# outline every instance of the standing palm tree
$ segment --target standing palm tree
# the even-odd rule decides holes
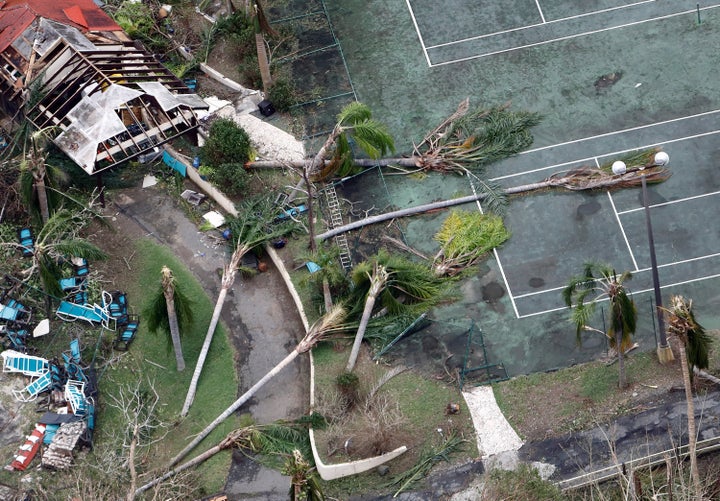
[[[581,340],[581,332],[585,330],[599,332],[607,336],[611,345],[616,351],[618,356],[619,388],[623,390],[626,386],[626,380],[624,364],[624,353],[630,346],[636,329],[637,311],[634,302],[628,294],[623,282],[631,279],[632,275],[627,271],[619,275],[610,266],[594,263],[585,263],[584,274],[572,278],[562,293],[565,302],[568,307],[572,307],[571,317],[577,328],[576,334],[579,344]],[[610,325],[607,333],[592,327],[588,326],[588,322],[594,313],[598,302],[602,300],[609,300],[609,309]]]
[[[52,206],[50,199],[47,188],[56,185],[58,181],[64,181],[67,177],[64,171],[54,168],[47,164],[48,150],[48,145],[51,139],[53,127],[30,132],[29,125],[22,128],[16,136],[26,135],[24,150],[20,162],[20,191],[28,207],[38,207],[42,224],[46,224],[50,217]]]
[[[265,15],[262,7],[259,1],[256,1],[246,7],[246,12],[254,27],[255,33],[255,42],[259,69],[263,86],[263,91],[266,96],[272,84],[272,78],[270,70],[270,64],[265,39],[266,34],[272,37],[277,36],[276,32],[271,27]]]
[[[178,286],[171,269],[164,265],[161,271],[161,284],[157,293],[145,309],[144,314],[147,318],[148,326],[151,331],[164,330],[170,334],[170,338],[175,354],[177,372],[183,371],[185,367],[180,336],[181,330],[193,321],[192,303]]]
[[[213,313],[181,413],[182,417],[186,416],[193,401],[197,386],[224,304],[228,291],[233,285],[243,257],[249,252],[258,247],[291,231],[292,222],[280,224],[271,224],[276,215],[277,210],[268,199],[259,198],[244,202],[236,218],[230,220],[229,225],[234,250],[229,262],[224,266],[220,292]]]
[[[687,405],[688,435],[688,444],[690,459],[692,481],[696,496],[700,496],[701,492],[700,478],[697,465],[696,442],[697,443],[694,405],[691,384],[693,368],[706,369],[709,365],[709,350],[712,339],[705,331],[704,327],[696,321],[692,309],[692,301],[687,301],[682,295],[672,295],[670,304],[670,308],[666,310],[668,314],[668,331],[676,343],[680,353],[680,358]]]
[[[172,459],[168,467],[172,467],[180,461],[210,433],[242,405],[255,395],[257,391],[301,354],[310,350],[319,342],[325,339],[331,329],[341,323],[345,316],[345,311],[342,306],[337,305],[313,324],[307,333],[291,353],[289,354],[231,405],[203,430],[196,436],[194,440]]]

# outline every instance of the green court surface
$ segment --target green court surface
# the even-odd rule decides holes
[[[511,102],[512,108],[541,112],[544,121],[534,129],[535,143],[529,151],[492,166],[487,174],[503,185],[511,186],[540,180],[557,171],[611,159],[629,150],[660,146],[669,154],[674,175],[664,184],[649,187],[652,218],[663,298],[679,292],[693,299],[698,319],[709,328],[720,328],[720,232],[716,229],[720,214],[720,80],[716,78],[716,49],[720,44],[720,10],[715,3],[702,4],[699,24],[696,3],[685,0],[629,1],[611,0],[589,2],[516,0],[430,2],[426,0],[340,0],[325,7],[343,62],[342,68],[356,99],[370,106],[375,117],[389,125],[401,153],[410,154],[412,147],[469,96],[472,106],[491,106]],[[438,353],[452,353],[456,365],[462,362],[469,325],[482,332],[486,365],[503,364],[509,375],[545,370],[595,358],[604,350],[604,339],[590,334],[579,347],[559,290],[589,260],[598,260],[635,274],[629,285],[640,314],[637,338],[642,350],[654,350],[655,340],[648,242],[639,188],[609,193],[546,192],[511,199],[505,218],[513,237],[459,288],[463,299],[433,311],[434,324],[427,334],[398,344],[393,350],[419,363],[418,352],[437,359]],[[373,171],[337,188],[341,195],[355,202],[352,217],[473,193],[467,179],[432,174],[426,177],[393,176]],[[431,255],[435,249],[432,237],[445,216],[438,213],[404,220],[399,226],[377,228],[369,244],[361,242],[371,231],[348,235],[355,262],[379,243],[378,232],[400,233],[408,244]],[[602,76],[618,74],[613,85],[597,85]],[[444,347],[439,352],[426,343]],[[463,208],[478,210],[472,203]]]

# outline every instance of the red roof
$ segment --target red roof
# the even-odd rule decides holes
[[[5,0],[0,2],[0,52],[8,47],[32,22],[36,17],[42,17],[75,27],[83,31],[120,31],[121,29],[114,21],[91,0]]]
[[[0,12],[0,52],[4,51],[13,41],[19,37],[22,33],[35,19],[37,16],[26,8],[20,8],[17,7],[10,9],[1,8]]]

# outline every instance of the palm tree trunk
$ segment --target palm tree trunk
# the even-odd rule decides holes
[[[481,192],[473,195],[425,204],[373,216],[346,224],[317,235],[316,238],[321,241],[365,226],[393,219],[415,215],[421,213],[473,202],[484,199],[485,195]],[[547,179],[542,181],[508,188],[503,191],[507,195],[517,194],[561,185],[557,179],[553,180]]]
[[[171,467],[179,462],[209,434],[246,402],[253,397],[255,393],[271,379],[292,362],[301,353],[296,348],[254,385],[239,398],[194,438],[194,440],[172,459],[168,466]]]
[[[184,463],[176,468],[170,470],[161,476],[143,485],[135,490],[134,494],[137,496],[142,493],[175,475],[185,470],[203,462],[224,449],[224,441],[219,444],[214,446],[203,453]]]
[[[323,278],[322,284],[323,290],[323,296],[324,300],[325,312],[329,312],[333,305],[332,296],[329,282],[327,278]]]
[[[376,299],[384,287],[387,280],[387,272],[383,266],[376,265],[372,275],[370,278],[371,282],[370,289],[367,296],[362,316],[354,341],[348,362],[346,368],[346,372],[352,372],[356,363],[360,348]]]
[[[193,402],[200,376],[211,345],[215,330],[218,323],[227,293],[227,288],[223,287],[220,291],[206,335],[193,375],[180,416],[184,417],[188,414],[189,409]]]
[[[258,60],[259,69],[263,86],[263,91],[266,96],[269,90],[272,85],[272,81],[268,56],[265,44],[265,40],[263,34],[260,32],[255,32],[255,41]]]
[[[221,283],[221,288],[206,335],[193,375],[183,407],[181,411],[181,418],[186,416],[193,401],[199,379],[212,342],[215,330],[219,321],[226,297],[228,291],[234,283],[238,268],[245,254],[251,250],[251,247],[239,241],[229,262],[224,268]]]
[[[352,159],[355,166],[368,168],[378,166],[383,167],[392,165],[409,168],[416,167],[420,157],[401,157],[403,158],[369,159]],[[285,161],[283,160],[257,160],[248,162],[244,165],[248,169],[277,169],[290,167],[300,169],[306,164],[304,160]],[[323,159],[323,165],[329,164],[330,160]]]
[[[346,368],[346,372],[352,372],[356,363],[362,341],[376,300],[376,295],[369,294],[366,300],[365,305],[361,319],[354,341],[348,362]]]
[[[43,170],[43,174],[35,179],[35,185],[37,192],[41,215],[43,225],[47,223],[50,217],[49,211],[49,207],[46,188],[45,184],[44,173],[44,168]]]
[[[174,298],[172,294],[166,294],[165,295],[170,332],[173,346],[176,359],[177,371],[180,372],[184,370],[185,364],[183,356],[176,310],[174,304]]]
[[[618,330],[615,341],[618,359],[618,370],[619,374],[618,385],[621,390],[626,387],[626,378],[624,362],[624,349],[622,345],[622,336],[623,334],[621,330]]]
[[[699,473],[697,464],[696,441],[697,443],[694,404],[689,369],[685,344],[682,340],[678,340],[678,346],[680,353],[680,357],[687,408],[688,434],[688,453],[690,457],[690,466],[692,482],[693,482],[694,495],[700,497],[701,493],[701,487]]]

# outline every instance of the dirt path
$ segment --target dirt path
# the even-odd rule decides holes
[[[238,368],[241,382],[238,394],[243,393],[295,347],[298,334],[303,332],[302,324],[281,278],[268,259],[269,270],[248,279],[239,277],[228,294],[222,316],[237,352]],[[199,231],[176,200],[159,187],[137,188],[114,193],[109,210],[116,211],[116,225],[120,234],[133,238],[151,236],[174,252],[194,274],[212,299],[216,298],[220,287],[220,271],[226,256],[226,247],[215,238]],[[257,395],[241,408],[240,413],[250,413],[257,423],[267,423],[277,419],[296,418],[305,413],[308,401],[309,363],[305,357],[299,357],[292,364],[267,384]],[[225,489],[230,499],[276,500],[286,497],[289,480],[282,477],[278,472],[261,467],[236,454]],[[194,369],[195,360],[187,360],[189,371]]]

